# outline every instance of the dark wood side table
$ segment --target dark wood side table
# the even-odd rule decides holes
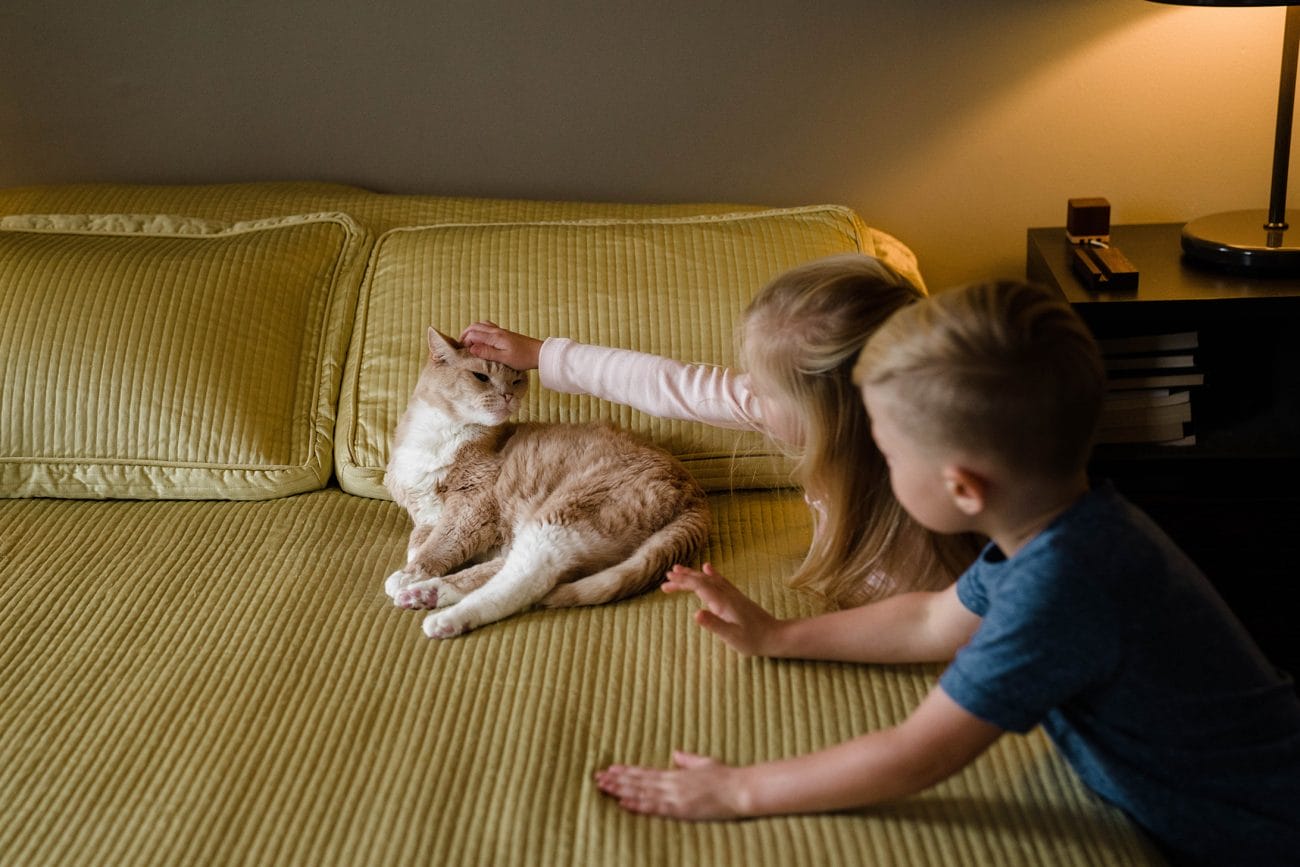
[[[1110,478],[1123,493],[1153,516],[1204,570],[1274,662],[1300,678],[1300,608],[1285,603],[1300,580],[1300,278],[1251,277],[1207,268],[1182,257],[1179,224],[1113,225],[1111,243],[1140,271],[1137,290],[1091,292],[1070,270],[1071,250],[1062,227],[1029,229],[1027,241],[1027,278],[1055,288],[1071,303],[1099,338],[1197,332],[1196,366],[1204,374],[1204,384],[1192,390],[1194,445],[1099,444],[1090,467],[1094,477]]]

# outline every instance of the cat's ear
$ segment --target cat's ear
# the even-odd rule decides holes
[[[432,327],[428,327],[427,336],[431,359],[436,363],[451,363],[460,353],[463,349],[462,345],[450,337]]]

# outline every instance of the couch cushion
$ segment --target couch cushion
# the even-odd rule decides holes
[[[0,496],[265,499],[320,488],[330,476],[335,401],[364,253],[364,233],[346,215],[319,214],[231,224],[164,216],[9,216],[0,222],[0,381],[5,399],[0,408]]]
[[[874,237],[849,210],[835,205],[675,218],[438,225],[392,229],[377,240],[363,287],[341,395],[335,462],[343,489],[364,496],[387,497],[382,483],[392,433],[411,393],[425,354],[424,327],[431,324],[452,335],[481,318],[537,337],[555,335],[712,364],[734,364],[734,327],[754,292],[775,275],[805,261],[844,251],[875,253]],[[706,487],[714,490],[788,484],[790,466],[762,436],[654,418],[588,397],[545,392],[534,384],[520,416],[531,420],[562,421],[610,420],[648,435],[679,455]]]

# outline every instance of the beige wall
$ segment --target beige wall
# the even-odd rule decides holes
[[[1068,196],[1107,196],[1117,221],[1172,221],[1215,210],[1265,206],[1283,14],[1280,9],[1193,9],[1129,0],[792,0],[526,3],[521,0],[318,0],[200,2],[4,0],[0,13],[0,185],[89,180],[187,182],[312,177],[404,192],[661,201],[716,200],[778,204],[840,201],[914,246],[931,285],[1022,273],[1025,227],[1061,224]]]

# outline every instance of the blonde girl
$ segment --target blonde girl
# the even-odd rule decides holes
[[[840,606],[854,606],[903,591],[940,589],[949,585],[979,551],[974,539],[934,535],[912,520],[893,497],[884,460],[872,440],[868,418],[851,376],[854,362],[865,341],[893,312],[922,298],[922,293],[903,276],[871,256],[845,253],[811,262],[780,274],[757,293],[739,322],[741,371],[680,362],[648,354],[588,345],[563,338],[534,339],[482,321],[467,328],[460,339],[473,354],[520,369],[538,369],[542,386],[556,391],[587,394],[633,407],[652,415],[766,433],[796,458],[795,480],[803,487],[814,514],[814,532],[808,555],[786,583],[815,593]]]

